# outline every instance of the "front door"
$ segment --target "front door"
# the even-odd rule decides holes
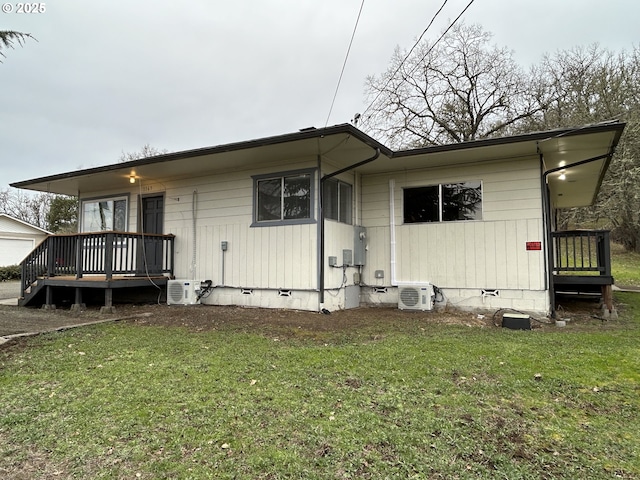
[[[146,263],[146,268],[142,273],[149,274],[161,274],[163,265],[163,242],[161,237],[153,236],[156,234],[163,234],[164,214],[164,196],[154,196],[152,197],[143,197],[141,200],[141,220],[142,232],[151,235],[144,236],[143,249],[143,262]]]

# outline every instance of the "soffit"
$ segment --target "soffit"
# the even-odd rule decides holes
[[[614,150],[625,125],[620,123],[610,123],[571,130],[560,130],[404,151],[393,152],[350,125],[344,125],[239,143],[175,153],[112,165],[57,175],[11,184],[16,187],[40,191],[72,195],[129,188],[128,179],[134,173],[141,182],[161,182],[205,176],[227,171],[252,170],[272,164],[298,163],[302,159],[312,160],[319,156],[323,159],[323,174],[331,173],[331,168],[340,169],[372,157],[377,147],[382,152],[376,160],[358,167],[356,171],[363,174],[371,174],[450,166],[457,166],[500,160],[514,161],[543,157],[545,171],[565,166],[566,181],[560,180],[560,172],[550,173],[547,177],[553,207],[560,208],[589,205],[594,201]],[[577,166],[571,164],[605,154],[604,159]]]
[[[372,156],[375,151],[374,147],[353,136],[349,131],[269,144],[263,144],[247,142],[241,149],[233,145],[228,148],[224,146],[165,155],[57,175],[16,183],[11,186],[33,190],[71,195],[128,188],[129,177],[133,174],[141,183],[166,182],[189,178],[195,178],[230,171],[251,170],[272,164],[282,165],[286,166],[286,162],[296,163],[302,160],[315,160],[317,156],[328,157],[340,167],[356,163]]]

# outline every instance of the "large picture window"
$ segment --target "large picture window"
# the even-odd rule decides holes
[[[254,177],[255,192],[254,209],[254,225],[269,225],[283,223],[307,223],[312,221],[313,171],[304,171],[270,176]]]
[[[404,209],[404,223],[416,223],[450,221],[482,220],[482,185],[480,181],[463,182],[404,189],[403,205]]]
[[[329,178],[324,183],[323,190],[323,209],[325,218],[334,220],[348,224],[352,224],[352,187],[351,185],[333,178]]]
[[[82,201],[82,209],[81,232],[117,231],[126,231],[127,227],[127,197],[116,197],[112,198],[96,199]]]

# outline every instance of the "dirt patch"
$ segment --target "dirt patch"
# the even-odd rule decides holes
[[[89,310],[81,312],[73,312],[69,310],[45,310],[22,307],[0,305],[0,337],[21,334],[59,329],[63,327],[102,321],[109,319],[110,317],[100,314],[99,310]]]
[[[303,311],[221,306],[200,306],[187,307],[171,306],[126,307],[126,314],[133,317],[140,312],[151,313],[147,316],[136,316],[132,321],[139,325],[176,326],[184,327],[192,331],[203,331],[217,329],[235,329],[248,332],[255,331],[276,330],[284,334],[288,331],[300,330],[320,333],[324,332],[343,333],[351,331],[373,330],[380,329],[383,333],[383,327],[423,324],[459,324],[482,327],[490,326],[489,318],[466,312],[420,312],[401,311],[395,308],[367,307],[338,311],[327,314]]]
[[[305,335],[312,338],[320,338],[329,333],[347,335],[351,332],[368,332],[372,337],[384,335],[387,329],[400,329],[409,331],[436,324],[448,324],[484,328],[501,324],[502,314],[510,310],[480,313],[454,310],[420,312],[399,310],[395,308],[365,307],[323,314],[314,312],[225,306],[198,305],[194,306],[140,305],[117,305],[114,314],[103,314],[95,307],[80,311],[71,311],[67,309],[46,310],[0,305],[0,337],[9,335],[53,330],[63,327],[113,320],[124,320],[143,326],[165,326],[182,327],[195,332],[221,329],[248,332],[260,332],[281,337]],[[588,325],[602,321],[597,302],[589,299],[569,299],[564,301],[560,314],[564,317],[570,317],[572,325]],[[532,328],[537,329],[555,328],[548,319],[541,317],[532,321]]]

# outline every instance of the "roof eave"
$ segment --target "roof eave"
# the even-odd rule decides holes
[[[10,186],[16,188],[28,188],[34,185],[71,179],[83,176],[134,168],[147,165],[173,161],[182,159],[254,148],[258,148],[264,146],[281,144],[339,134],[348,134],[356,138],[374,150],[378,149],[389,157],[394,153],[390,149],[350,124],[340,124],[334,126],[322,128],[307,128],[293,133],[215,146],[169,153],[135,160],[58,174],[22,181],[11,183]]]

